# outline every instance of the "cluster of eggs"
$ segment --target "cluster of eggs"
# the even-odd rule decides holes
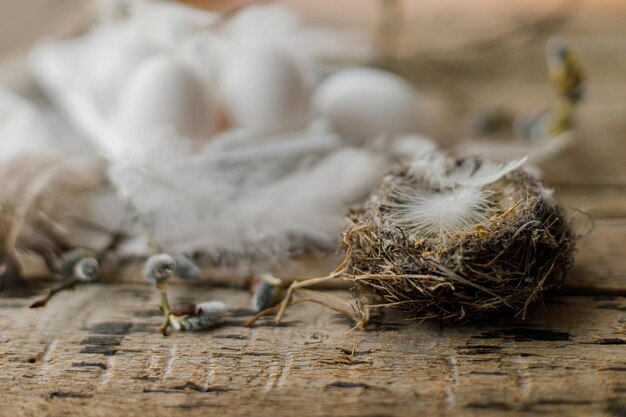
[[[186,55],[176,51],[164,52],[131,43],[116,45],[115,54],[109,56],[104,67],[100,66],[97,82],[100,95],[106,99],[113,122],[127,134],[149,137],[149,132],[166,127],[174,129],[178,135],[191,138],[207,138],[221,130],[232,128],[243,128],[258,134],[269,134],[295,130],[305,127],[312,119],[323,118],[337,132],[352,143],[384,134],[408,133],[414,129],[417,101],[417,93],[409,83],[395,74],[374,68],[356,67],[339,70],[325,77],[318,77],[310,62],[302,60],[288,48],[270,43],[231,44],[227,50],[214,54],[209,47]]]

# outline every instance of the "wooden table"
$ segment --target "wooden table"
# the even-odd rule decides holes
[[[419,415],[528,415],[623,416],[626,411],[626,302],[624,285],[607,280],[592,293],[585,292],[589,281],[577,277],[588,272],[578,269],[570,278],[570,286],[550,299],[525,321],[506,320],[467,325],[444,326],[434,323],[408,323],[403,317],[387,311],[364,331],[347,332],[352,324],[339,315],[312,305],[300,305],[288,311],[285,322],[277,327],[270,318],[263,319],[252,329],[242,326],[251,313],[246,307],[250,297],[244,290],[173,286],[174,297],[190,297],[197,300],[223,299],[231,308],[223,325],[205,333],[176,333],[166,338],[154,332],[160,321],[157,294],[144,284],[94,285],[58,295],[45,310],[28,310],[30,298],[2,299],[0,304],[0,416],[79,415],[170,416],[185,410],[186,415],[271,416],[382,416]],[[606,278],[611,273],[622,274],[615,266],[604,265]]]
[[[503,320],[448,326],[431,323],[412,323],[388,310],[365,330],[346,333],[352,324],[336,314],[314,305],[298,305],[289,311],[281,327],[265,317],[252,329],[242,326],[249,316],[249,295],[245,290],[176,285],[171,289],[175,297],[190,297],[198,301],[220,299],[231,307],[224,324],[204,333],[177,333],[165,338],[153,331],[159,324],[158,295],[146,285],[131,283],[97,284],[60,294],[43,310],[30,310],[31,298],[0,298],[0,416],[170,416],[180,414],[195,416],[355,416],[454,415],[626,416],[626,86],[624,79],[626,29],[623,15],[577,17],[563,31],[581,51],[590,75],[589,98],[579,114],[578,142],[543,168],[548,182],[556,186],[559,199],[566,205],[589,209],[596,221],[592,232],[579,242],[576,263],[559,295],[549,297],[526,321]],[[468,97],[484,105],[506,103],[516,108],[534,108],[549,100],[550,92],[543,69],[541,41],[535,41],[522,47],[481,56],[460,67],[457,58],[417,52],[414,62],[418,69],[409,75],[430,94],[448,90],[442,98],[456,100],[455,110],[467,109]],[[431,132],[449,138],[460,135],[462,120],[452,109],[439,130],[433,126]],[[345,290],[334,294],[347,297]]]
[[[171,285],[172,298],[190,298],[198,301],[220,299],[231,307],[222,326],[203,333],[175,333],[166,338],[155,332],[159,324],[158,295],[151,287],[138,283],[96,284],[59,294],[45,309],[35,310],[27,308],[34,297],[0,299],[0,416],[82,415],[167,416],[176,415],[281,416],[525,415],[626,416],[626,264],[623,260],[626,216],[597,217],[594,230],[580,242],[577,263],[560,293],[547,299],[527,320],[494,320],[481,323],[443,326],[436,323],[413,323],[387,310],[364,331],[347,332],[353,325],[345,318],[315,305],[298,305],[288,310],[284,324],[276,326],[271,317],[264,318],[253,328],[245,328],[244,321],[251,316],[248,291],[234,289]],[[347,291],[334,290],[335,295],[347,298]],[[577,193],[564,193],[575,200]]]

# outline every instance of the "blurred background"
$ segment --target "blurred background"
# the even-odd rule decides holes
[[[592,195],[597,184],[604,184],[596,197],[619,205],[624,198],[622,186],[626,186],[626,169],[622,159],[614,156],[626,154],[626,3],[622,0],[603,0],[502,2],[497,0],[478,0],[470,2],[447,0],[291,0],[278,2],[300,11],[304,20],[361,31],[382,51],[373,64],[399,72],[431,99],[433,109],[424,132],[448,144],[468,135],[468,119],[477,109],[502,107],[519,112],[538,110],[548,105],[553,94],[546,74],[545,43],[550,37],[559,36],[578,52],[587,77],[587,96],[578,113],[577,143],[542,167],[548,180],[565,191],[565,199],[569,187],[588,187]],[[0,75],[9,73],[29,46],[45,37],[71,36],[84,30],[90,24],[94,3],[86,0],[1,0],[0,5]],[[186,0],[188,4],[213,10],[228,11],[250,2],[234,0]],[[605,216],[612,205],[602,204]]]

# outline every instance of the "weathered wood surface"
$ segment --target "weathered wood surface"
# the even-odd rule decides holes
[[[388,311],[374,321],[367,331],[346,333],[351,324],[342,317],[314,305],[298,305],[288,312],[285,323],[277,328],[269,317],[250,330],[242,324],[251,313],[241,306],[248,305],[248,294],[238,290],[174,287],[176,297],[225,300],[232,308],[223,325],[207,333],[162,335],[153,332],[160,321],[156,293],[146,286],[128,284],[112,286],[94,285],[60,295],[44,310],[28,310],[29,299],[3,300],[0,306],[0,416],[60,416],[78,412],[82,415],[171,416],[182,410],[188,415],[277,416],[309,415],[314,416],[482,415],[530,415],[623,416],[626,411],[626,298],[617,296],[558,296],[547,299],[544,305],[525,322],[510,320],[442,327],[436,324],[410,323]]]
[[[576,262],[562,290],[570,292],[574,291],[585,294],[598,293],[626,295],[626,218],[617,218],[615,219],[596,219],[594,227],[589,234],[578,241],[577,247]]]
[[[408,323],[390,311],[375,319],[367,331],[346,333],[352,324],[335,314],[316,305],[299,305],[288,311],[284,325],[276,327],[268,317],[251,330],[242,325],[249,316],[249,295],[245,290],[173,286],[174,297],[190,297],[197,301],[221,299],[231,307],[224,324],[212,331],[163,337],[152,331],[160,324],[157,293],[137,280],[137,271],[115,277],[115,283],[88,286],[59,295],[43,310],[27,309],[33,298],[0,298],[0,416],[170,416],[174,415],[275,416],[494,416],[626,416],[626,167],[624,162],[626,125],[626,86],[624,76],[626,29],[623,8],[611,16],[582,12],[572,17],[561,33],[577,47],[589,76],[589,96],[580,110],[576,144],[541,167],[548,183],[555,186],[558,198],[566,205],[587,210],[595,217],[593,230],[579,242],[576,263],[559,295],[545,298],[545,304],[525,321],[506,320],[451,326],[428,323]],[[449,45],[468,44],[466,37],[483,39],[475,25],[455,25],[450,15],[423,15],[406,29],[414,66],[405,71],[427,95],[453,104],[434,116],[428,132],[450,143],[465,135],[466,116],[472,109],[501,105],[524,111],[542,109],[553,97],[545,73],[542,37],[529,44],[503,43],[495,48],[453,49]],[[309,263],[305,272],[315,275],[330,271],[337,261],[329,258],[325,264]],[[72,0],[65,6],[68,17],[81,12]],[[486,34],[505,32],[491,22]],[[11,41],[12,49],[21,44]]]

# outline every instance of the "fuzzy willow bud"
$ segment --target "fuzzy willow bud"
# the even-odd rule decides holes
[[[74,267],[74,271],[73,276],[78,280],[84,282],[90,282],[95,280],[98,276],[100,272],[100,265],[98,261],[94,258],[88,257],[89,258],[84,258],[78,261]]]
[[[171,317],[171,323],[173,327],[179,330],[198,331],[208,329],[218,324],[222,319],[226,312],[226,306],[223,302],[216,301],[215,301],[201,303],[196,306],[196,314],[180,317]]]
[[[260,281],[257,286],[252,297],[251,304],[252,309],[256,312],[259,312],[275,305],[280,301],[280,296],[282,292],[282,281],[270,274],[264,274],[260,279]]]
[[[173,257],[167,254],[157,254],[159,255],[154,255],[149,258],[144,265],[143,274],[146,279],[157,284],[165,282],[174,275],[176,268],[176,263]]]

